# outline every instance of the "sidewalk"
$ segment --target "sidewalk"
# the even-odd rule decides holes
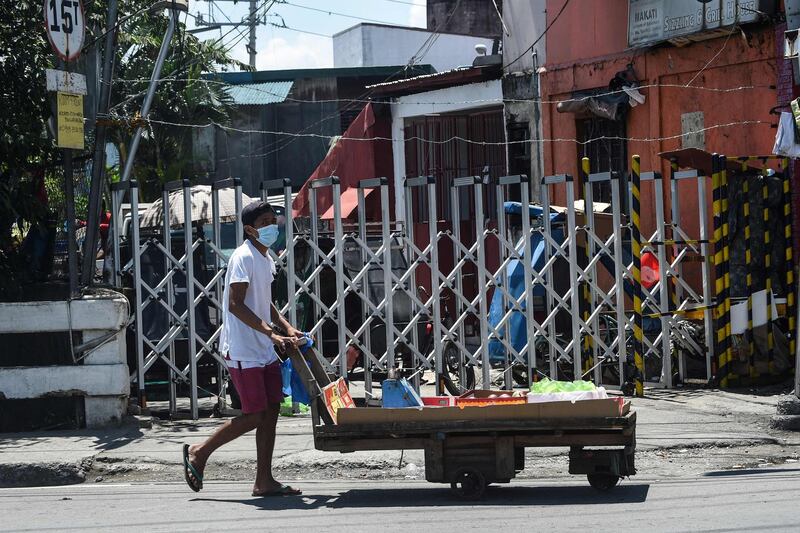
[[[140,428],[136,425],[102,431],[57,431],[0,435],[0,487],[34,485],[79,483],[88,480],[144,480],[153,481],[181,479],[181,444],[199,442],[206,438],[219,423],[219,419],[203,419],[199,421],[156,421],[151,428]],[[741,457],[760,457],[756,461],[794,461],[800,448],[800,434],[769,430],[768,423],[780,396],[761,396],[709,390],[652,390],[645,399],[633,399],[632,404],[638,415],[637,427],[638,459],[650,458],[658,468],[658,461],[676,456],[684,468],[692,462],[685,459],[691,457],[704,464],[713,461],[717,468],[734,468],[743,463]],[[310,416],[304,415],[279,420],[274,467],[282,476],[297,479],[343,478],[424,478],[422,451],[414,450],[403,453],[396,451],[359,452],[346,455],[314,450]],[[242,480],[251,478],[255,460],[254,433],[250,433],[218,450],[209,464],[208,475],[216,479]],[[544,466],[561,468],[562,449],[528,451],[528,466],[541,457]],[[727,450],[732,454],[729,458],[722,450]]]

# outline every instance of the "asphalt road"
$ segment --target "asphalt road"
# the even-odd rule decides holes
[[[800,531],[800,469],[787,468],[710,472],[690,479],[662,480],[634,477],[607,494],[595,492],[582,479],[522,481],[489,489],[485,501],[469,505],[454,499],[447,487],[414,481],[404,482],[302,481],[296,485],[305,490],[302,498],[249,498],[249,483],[209,483],[201,493],[194,494],[181,484],[97,484],[0,490],[0,531],[186,531],[336,531],[359,532],[396,531],[411,532],[454,531],[579,531],[583,533],[633,531],[642,533],[688,531]]]

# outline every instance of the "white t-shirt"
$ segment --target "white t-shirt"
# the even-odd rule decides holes
[[[264,257],[248,239],[235,250],[228,261],[223,294],[223,325],[220,340],[221,353],[232,360],[241,362],[243,367],[264,366],[278,360],[274,345],[268,336],[250,327],[229,312],[229,302],[230,284],[243,282],[248,284],[244,303],[260,318],[267,323],[271,323],[271,286],[275,273],[275,265],[269,254]]]

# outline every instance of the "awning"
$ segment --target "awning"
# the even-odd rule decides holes
[[[342,212],[341,216],[344,220],[351,216],[358,206],[358,188],[350,188],[345,190],[340,197],[340,203]],[[334,207],[332,204],[329,209],[320,217],[323,220],[333,220],[334,216]],[[364,189],[365,201],[366,199],[375,189]]]
[[[391,112],[388,106],[369,103],[353,121],[346,131],[330,150],[324,159],[306,181],[293,202],[293,217],[309,216],[309,195],[311,191],[310,185],[313,180],[336,175],[340,180],[342,209],[343,217],[351,216],[357,201],[355,190],[361,180],[385,176],[392,184],[393,174],[393,166],[391,136]],[[324,187],[316,190],[316,198],[318,210],[330,219],[332,214],[328,215],[334,200],[331,187]],[[366,207],[369,220],[380,220],[384,213],[377,196],[372,196]],[[390,205],[393,205],[393,189],[389,187]],[[349,202],[347,208],[343,202]]]

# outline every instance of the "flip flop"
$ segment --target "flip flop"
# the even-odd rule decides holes
[[[302,490],[295,489],[288,485],[282,485],[277,489],[262,493],[253,492],[251,496],[258,497],[270,497],[293,496],[302,495]]]
[[[199,492],[203,487],[202,483],[203,481],[202,477],[196,470],[189,460],[189,444],[183,444],[183,457],[184,475],[187,485],[195,492]]]

